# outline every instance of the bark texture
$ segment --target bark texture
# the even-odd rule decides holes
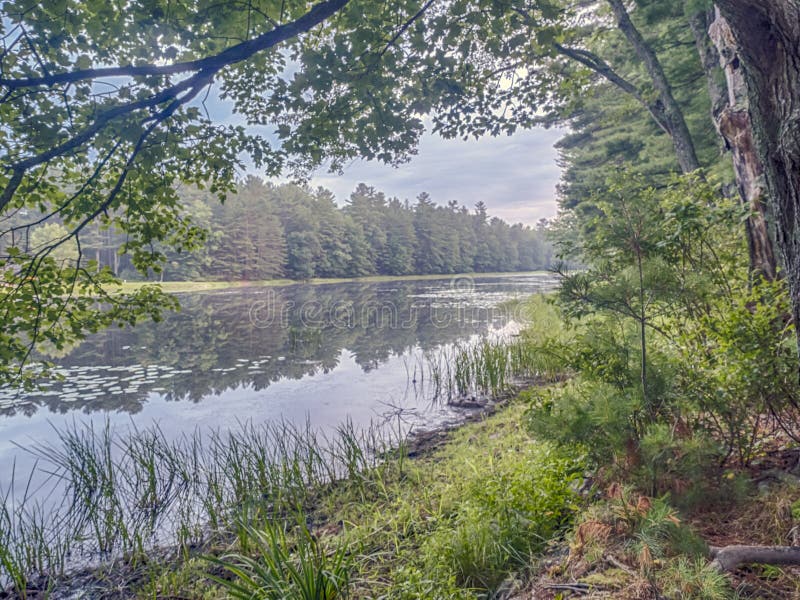
[[[775,219],[777,244],[789,284],[795,323],[800,325],[800,0],[717,0],[717,6],[730,27],[731,36],[745,80],[756,151],[762,163],[771,211]]]
[[[763,165],[755,144],[752,123],[749,112],[746,83],[738,54],[737,43],[727,22],[717,9],[714,20],[708,29],[708,35],[696,30],[698,23],[692,25],[704,69],[711,69],[710,61],[717,59],[724,72],[727,85],[727,94],[720,98],[718,89],[709,82],[709,87],[712,92],[712,115],[716,128],[732,156],[736,182],[740,197],[752,214],[746,224],[751,272],[771,281],[777,277],[777,262],[769,232],[766,199],[767,193]],[[701,36],[714,41],[717,52],[703,42]]]
[[[714,120],[728,107],[728,93],[720,66],[720,56],[709,34],[709,29],[715,18],[715,10],[695,12],[687,17],[706,80],[708,91],[712,106],[711,113]]]
[[[712,566],[723,572],[732,571],[742,564],[752,563],[778,565],[800,565],[800,547],[794,546],[762,546],[733,545],[720,548],[710,547],[710,553],[712,560]]]
[[[643,62],[657,94],[664,122],[660,123],[668,132],[671,137],[682,173],[689,173],[699,169],[700,165],[692,138],[681,109],[674,97],[671,86],[655,53],[635,26],[630,17],[623,0],[607,0],[615,16],[620,31],[624,34],[633,48],[638,58]]]

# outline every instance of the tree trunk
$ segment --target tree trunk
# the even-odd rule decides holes
[[[700,168],[693,141],[681,109],[673,95],[671,86],[655,53],[632,22],[622,0],[608,0],[616,18],[618,26],[633,47],[637,56],[643,63],[652,82],[659,99],[665,120],[664,124],[671,137],[682,173],[690,173]]]
[[[763,166],[770,210],[775,219],[777,244],[789,284],[795,324],[800,324],[800,3],[796,0],[717,0],[717,5],[723,17],[727,20],[743,71],[756,150]],[[800,328],[796,327],[798,338],[800,343]]]
[[[746,227],[751,273],[771,281],[777,277],[777,264],[772,241],[769,234],[766,204],[766,189],[764,179],[764,169],[755,146],[751,119],[749,114],[745,83],[733,36],[726,20],[716,10],[715,19],[708,29],[708,36],[698,21],[709,21],[703,12],[692,19],[692,29],[705,71],[709,80],[709,90],[712,96],[712,117],[717,130],[731,152],[738,192],[750,212]],[[719,86],[713,84],[715,67],[713,61],[723,68],[727,85],[727,96],[719,96]],[[707,43],[708,39],[713,41],[718,53]]]
[[[723,111],[729,107],[728,93],[720,66],[721,66],[720,56],[709,34],[710,25],[715,19],[715,10],[701,11],[688,14],[687,17],[706,80],[708,92],[711,102],[711,115],[715,123]],[[725,143],[721,138],[720,142]]]

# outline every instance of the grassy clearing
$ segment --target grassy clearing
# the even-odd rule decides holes
[[[314,278],[302,281],[287,279],[281,279],[258,281],[186,281],[148,282],[126,281],[117,286],[110,287],[109,291],[119,293],[131,293],[149,285],[158,285],[165,293],[179,293],[209,291],[234,288],[259,287],[273,287],[305,284],[310,285],[320,285],[352,282],[365,283],[373,283],[399,281],[436,280],[455,278],[478,277],[507,277],[537,275],[547,275],[546,270],[533,272],[451,274],[394,276],[372,276],[353,278]]]

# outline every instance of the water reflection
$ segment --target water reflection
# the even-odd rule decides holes
[[[240,388],[258,392],[282,380],[293,380],[333,372],[348,355],[365,374],[375,370],[393,357],[404,355],[413,349],[427,350],[503,327],[512,316],[500,303],[505,299],[551,288],[554,280],[546,276],[519,276],[496,278],[463,278],[406,282],[303,285],[182,295],[182,310],[159,323],[145,323],[133,329],[112,329],[92,336],[71,353],[57,360],[64,381],[49,383],[43,391],[24,395],[11,390],[0,391],[0,415],[32,415],[43,407],[54,413],[109,411],[137,413],[152,399],[199,402]]]

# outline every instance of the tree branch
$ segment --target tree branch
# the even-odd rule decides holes
[[[607,63],[590,51],[562,46],[563,45],[554,42],[554,47],[559,53],[580,63],[600,75],[639,102],[651,115],[659,127],[670,136],[671,134],[662,106],[656,103],[648,102],[637,87],[622,77]]]
[[[48,150],[20,161],[7,167],[12,173],[8,182],[0,195],[0,212],[8,205],[22,183],[26,172],[32,168],[78,148],[90,140],[112,121],[135,111],[152,107],[177,99],[184,91],[193,98],[199,89],[211,82],[222,68],[246,60],[255,54],[312,28],[343,8],[350,0],[328,0],[314,6],[310,11],[295,21],[278,27],[264,34],[223,51],[216,55],[197,61],[162,67],[147,65],[140,67],[123,67],[107,69],[93,69],[24,80],[10,80],[15,82],[32,81],[34,86],[76,81],[98,77],[99,72],[109,74],[124,69],[168,69],[163,74],[186,71],[193,67],[198,73],[148,98],[114,107],[100,114],[93,123],[71,138]],[[5,83],[5,85],[29,86]],[[177,67],[178,71],[168,71]]]
[[[800,565],[800,546],[760,546],[733,545],[724,547],[710,547],[710,555],[713,560],[711,565],[718,570],[724,572],[734,571],[740,564],[755,563],[777,565]]]
[[[83,69],[70,72],[49,74],[40,77],[24,78],[0,78],[0,85],[12,89],[31,87],[48,86],[92,80],[103,77],[163,76],[196,71],[219,71],[222,67],[244,61],[259,52],[306,31],[316,26],[343,8],[350,0],[327,0],[316,5],[307,13],[293,22],[279,26],[254,38],[235,45],[216,55],[197,60],[160,66],[151,64],[143,65],[128,65],[116,67]]]

